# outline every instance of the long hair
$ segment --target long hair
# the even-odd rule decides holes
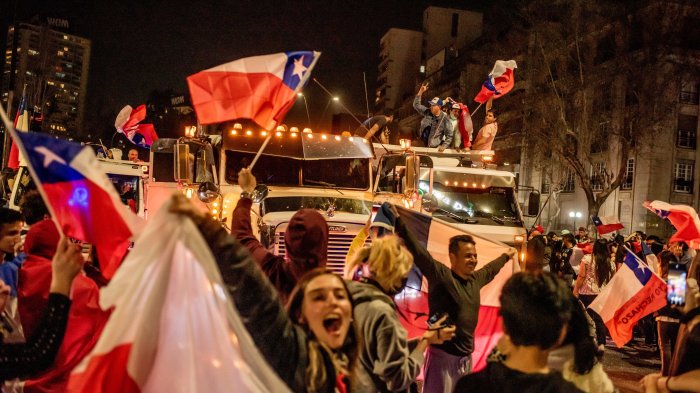
[[[306,376],[307,392],[314,393],[323,391],[324,387],[334,383],[336,375],[329,375],[324,358],[329,358],[336,373],[340,372],[352,377],[352,370],[359,355],[359,336],[356,331],[355,324],[351,322],[348,334],[342,347],[337,352],[317,340],[307,325],[301,325],[307,333],[307,343],[309,364],[307,365]],[[319,267],[309,271],[301,277],[290,296],[287,305],[287,312],[293,323],[300,325],[302,314],[303,304],[306,287],[316,278],[323,275],[330,275],[336,277],[343,285],[349,300],[351,300],[350,292],[344,280],[333,272],[323,267]]]
[[[402,241],[398,236],[392,235],[387,235],[373,241],[371,245],[360,250],[353,258],[350,262],[350,266],[351,270],[366,262],[372,275],[372,279],[378,282],[384,290],[390,292],[398,290],[403,280],[409,273],[413,264],[413,256],[405,247]]]
[[[667,279],[668,276],[669,266],[672,263],[677,263],[678,261],[677,257],[672,253],[674,252],[667,250],[663,250],[659,255],[660,274],[662,278]]]
[[[594,335],[591,334],[591,326],[593,323],[588,315],[582,303],[578,300],[574,298],[572,300],[573,304],[572,315],[567,327],[567,333],[562,345],[571,344],[574,346],[574,357],[573,368],[576,373],[580,375],[584,375],[591,371],[597,360],[596,358],[597,348]]]
[[[613,272],[610,261],[610,253],[607,246],[607,240],[603,239],[597,239],[593,246],[592,258],[595,263],[595,276],[598,286],[601,287],[606,284],[613,277]]]

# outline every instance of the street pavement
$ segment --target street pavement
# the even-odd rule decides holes
[[[622,348],[617,348],[613,342],[608,339],[603,360],[603,365],[605,370],[621,393],[642,392],[641,388],[638,381],[646,374],[660,371],[661,366],[659,353],[657,347],[644,344],[643,339],[632,341]]]

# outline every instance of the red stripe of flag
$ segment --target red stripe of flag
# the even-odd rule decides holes
[[[127,367],[132,344],[128,343],[117,346],[108,353],[103,354],[92,357],[84,370],[72,374],[68,384],[68,392],[116,393],[140,393],[141,389],[128,373]]]

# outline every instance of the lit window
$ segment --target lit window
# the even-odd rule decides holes
[[[627,162],[625,173],[621,186],[621,190],[628,190],[632,189],[633,185],[634,176],[635,164],[634,158],[630,158]]]
[[[680,193],[692,193],[693,185],[693,181],[694,163],[684,162],[677,162],[674,167],[674,191]]]

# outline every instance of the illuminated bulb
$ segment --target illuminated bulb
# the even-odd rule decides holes
[[[485,186],[487,185],[483,184],[480,186],[484,189],[487,187]]]
[[[463,186],[466,187],[467,187],[468,183],[467,182],[463,182]]]
[[[328,139],[326,138],[328,137],[324,134],[320,137],[324,140]]]
[[[313,134],[312,133],[308,133],[307,136],[310,140],[311,139],[313,138]]]
[[[237,135],[237,130],[233,129],[235,130],[231,130],[231,135]]]
[[[352,136],[347,139],[351,142],[355,141],[354,140],[354,136],[353,138]]]
[[[281,137],[282,133],[278,131],[278,133],[277,131],[275,135],[278,137]]]
[[[305,133],[312,133],[312,130],[309,128],[304,128],[302,132]]]
[[[477,184],[475,183],[472,184],[473,187],[477,187]]]
[[[213,206],[216,207],[218,207],[218,202],[213,202]]]
[[[291,127],[290,130],[290,132],[299,132],[299,131],[298,127]]]
[[[218,213],[218,209],[212,209],[212,214],[217,214]]]
[[[246,133],[246,135],[250,136],[251,134],[252,136],[252,131],[251,130],[247,130]]]
[[[193,190],[189,188],[187,188],[185,193],[187,198],[192,198],[193,192]]]
[[[291,137],[295,138],[296,136],[297,138],[297,133],[293,132],[291,133]]]
[[[368,143],[367,139],[363,138],[362,137],[362,141],[365,143]]]
[[[335,138],[336,141],[340,141],[341,139],[341,137],[336,135]]]
[[[285,131],[284,127],[280,125],[281,126],[277,126],[276,128],[276,131]]]
[[[268,132],[263,130],[261,133],[261,136],[267,136]]]
[[[242,125],[239,123],[235,123],[233,127],[234,130],[242,130]]]

